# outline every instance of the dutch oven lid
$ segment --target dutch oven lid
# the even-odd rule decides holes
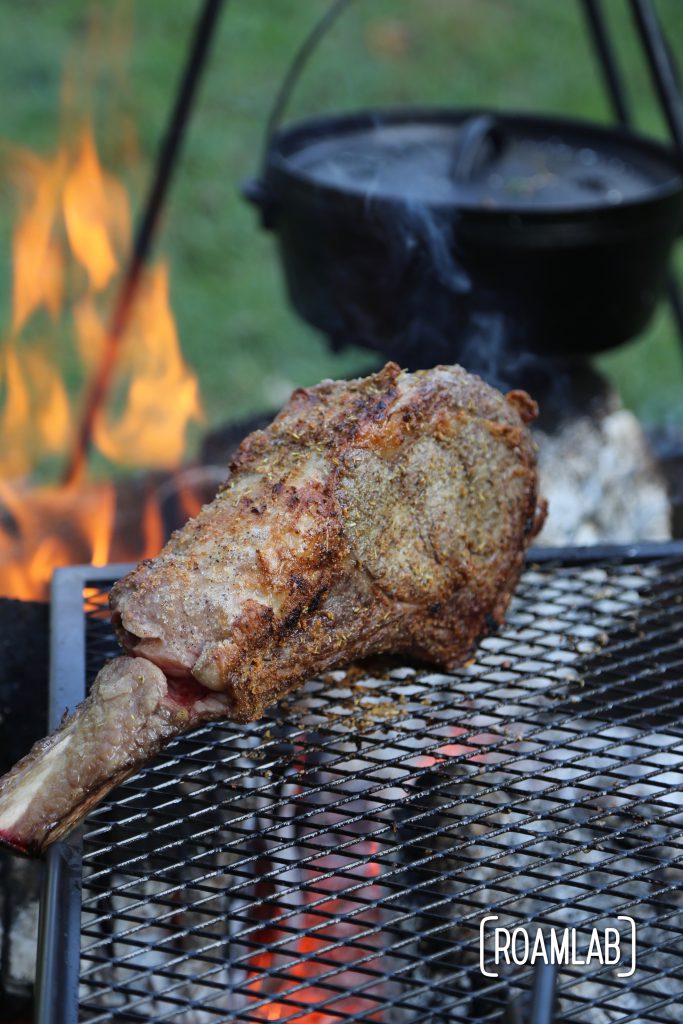
[[[578,211],[632,204],[680,190],[683,183],[674,155],[664,146],[625,132],[568,119],[453,111],[414,111],[341,115],[291,127],[277,135],[269,157],[286,173],[323,188],[361,197],[493,210]]]

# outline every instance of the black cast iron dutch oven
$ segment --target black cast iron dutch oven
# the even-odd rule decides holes
[[[356,343],[375,349],[415,367],[439,360],[482,362],[462,357],[504,338],[506,351],[532,351],[570,360],[617,345],[639,333],[646,325],[663,290],[670,253],[683,224],[683,180],[678,160],[667,146],[620,130],[562,118],[465,110],[401,109],[330,116],[300,123],[273,133],[260,179],[246,184],[244,193],[261,211],[263,226],[276,234],[291,301],[302,317],[329,336],[335,344]]]

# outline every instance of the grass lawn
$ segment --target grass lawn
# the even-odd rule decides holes
[[[371,366],[373,357],[358,350],[335,355],[288,308],[271,237],[259,230],[254,213],[239,196],[239,184],[256,170],[268,109],[292,53],[323,5],[322,0],[228,0],[172,191],[156,250],[170,259],[173,302],[185,355],[199,375],[209,426],[280,404],[293,386]],[[384,104],[470,104],[562,112],[608,121],[609,114],[585,38],[579,3],[564,0],[356,0],[316,54],[295,95],[291,116]],[[112,62],[100,58],[94,102],[98,143],[108,165],[127,178],[139,203],[173,94],[198,2],[175,0],[121,4],[111,1],[100,7],[100,54],[118,54]],[[4,98],[0,127],[1,138],[46,154],[57,142],[60,83],[65,62],[74,51],[83,52],[92,29],[89,6],[81,0],[26,0],[3,4],[0,13],[0,91]],[[630,346],[601,358],[600,364],[614,377],[627,403],[652,422],[683,418],[683,358],[667,310],[662,311],[646,335]],[[626,3],[607,4],[625,58],[640,128],[661,136],[664,132],[652,101],[647,72],[636,49]],[[8,323],[10,288],[9,243],[14,194],[5,182],[0,188],[0,319]],[[658,6],[676,49],[683,45],[683,2],[662,0]],[[124,128],[135,122],[140,151],[132,162]],[[120,70],[128,24],[132,37],[124,73]]]

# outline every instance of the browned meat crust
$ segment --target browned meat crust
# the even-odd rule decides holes
[[[115,625],[131,657],[118,658],[103,668],[89,697],[53,735],[37,744],[0,783],[0,845],[34,855],[74,824],[122,779],[142,765],[171,738],[207,720],[229,717],[248,721],[309,676],[358,657],[390,651],[452,667],[466,658],[477,639],[500,622],[521,571],[525,550],[542,522],[543,508],[537,504],[534,447],[526,427],[537,407],[522,391],[503,396],[457,366],[410,374],[389,363],[379,374],[353,382],[328,382],[297,392],[269,428],[246,437],[217,498],[174,535],[157,558],[143,563],[113,588],[111,600]]]
[[[165,671],[190,673],[207,687],[225,692],[236,720],[259,718],[267,706],[308,677],[340,662],[390,650],[452,668],[467,656],[476,640],[501,621],[521,569],[524,552],[542,522],[537,503],[534,447],[525,425],[536,415],[536,406],[523,391],[504,396],[456,365],[408,375],[391,362],[380,372],[363,380],[331,382],[298,391],[268,429],[251,434],[241,445],[220,495],[171,539],[157,559],[145,562],[113,588],[111,603],[124,647],[157,662]]]

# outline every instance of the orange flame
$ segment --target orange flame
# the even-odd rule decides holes
[[[128,330],[119,362],[119,373],[127,378],[127,396],[125,408],[119,416],[111,414],[100,417],[95,430],[95,441],[99,450],[112,461],[123,465],[174,468],[179,465],[184,451],[186,424],[192,420],[199,420],[202,414],[197,380],[183,361],[176,328],[170,307],[167,269],[162,265],[152,270],[141,288],[140,298]]]
[[[117,516],[116,489],[112,483],[86,483],[79,487],[37,486],[33,481],[47,478],[66,459],[76,436],[75,423],[80,401],[69,403],[77,380],[82,391],[99,364],[105,346],[108,317],[131,242],[130,202],[123,184],[101,166],[91,125],[84,123],[74,140],[64,142],[53,157],[43,158],[24,152],[12,153],[11,171],[19,192],[19,217],[13,233],[13,305],[11,319],[0,353],[0,595],[26,598],[45,598],[54,567],[75,562],[107,563]],[[196,378],[184,361],[170,304],[168,270],[162,262],[146,271],[121,348],[114,390],[95,425],[94,442],[101,455],[116,466],[173,470],[182,463],[189,424],[201,420],[201,402]],[[118,543],[117,557],[132,559],[157,553],[165,534],[160,510],[148,496],[141,511],[142,528],[135,544]]]
[[[83,130],[77,154],[64,184],[62,196],[64,221],[73,257],[84,267],[89,277],[91,289],[96,293],[105,288],[119,268],[114,246],[114,238],[123,236],[124,244],[130,240],[130,218],[127,194],[119,183],[103,172],[98,159],[91,128],[88,124]]]
[[[61,309],[63,284],[63,254],[56,237],[56,225],[59,208],[59,196],[64,174],[65,155],[60,151],[53,160],[41,160],[29,153],[15,153],[14,168],[20,190],[25,193],[26,209],[13,234],[13,300],[12,333],[19,333],[32,313],[44,305],[54,319]]]
[[[377,1006],[377,996],[384,972],[382,964],[386,936],[382,936],[380,911],[373,904],[382,897],[380,863],[373,858],[379,854],[379,843],[359,836],[358,842],[343,854],[330,853],[320,856],[304,872],[306,879],[302,888],[304,906],[295,917],[288,916],[286,910],[271,902],[259,905],[256,910],[260,917],[266,906],[268,922],[251,937],[255,947],[266,947],[250,956],[248,970],[252,977],[245,988],[250,995],[249,1016],[257,1021],[277,1021],[289,1019],[297,1007],[311,1006],[296,1018],[303,1024],[334,1024],[347,1016],[374,1021],[382,1018]],[[344,896],[350,877],[356,881],[352,898]],[[269,896],[265,890],[267,883],[256,883],[256,896]],[[337,968],[330,983],[329,977],[331,961]],[[368,910],[359,910],[360,901],[367,901]],[[285,927],[277,927],[281,913],[286,923]],[[329,893],[329,899],[320,900],[321,892]],[[376,951],[376,956],[367,957],[368,949]],[[372,974],[379,980],[372,985]],[[294,937],[298,929],[304,934]]]
[[[88,485],[78,491],[44,487],[30,487],[0,482],[0,498],[7,523],[0,532],[0,571],[2,575],[2,589],[6,595],[23,598],[46,595],[54,568],[76,562],[92,562],[97,565],[107,564],[115,509],[115,493],[112,484]]]

